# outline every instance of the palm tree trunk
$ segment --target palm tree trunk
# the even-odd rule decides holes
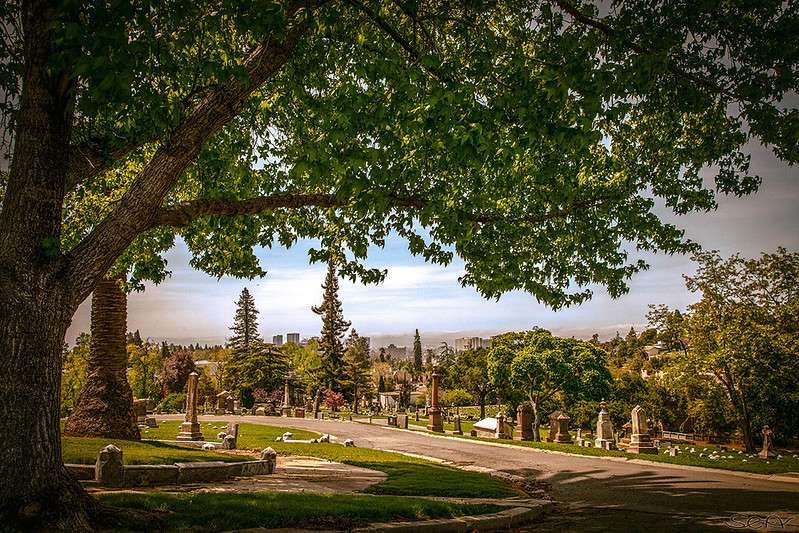
[[[124,278],[113,279],[105,279],[98,283],[92,295],[90,356],[88,366],[86,383],[76,399],[73,410],[66,422],[64,433],[71,436],[98,437],[132,440],[140,440],[140,434],[133,409],[133,395],[127,379],[128,356],[125,342],[127,297],[120,284]]]

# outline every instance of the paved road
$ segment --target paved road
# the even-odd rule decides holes
[[[659,464],[639,464],[588,457],[544,453],[527,448],[498,447],[455,438],[435,438],[420,432],[407,432],[356,423],[289,418],[280,420],[278,425],[329,433],[342,439],[352,438],[357,446],[405,452],[443,459],[461,465],[473,465],[530,477],[551,485],[551,495],[557,503],[557,511],[530,531],[647,531],[799,531],[799,483],[744,477],[722,472],[687,470]],[[277,425],[276,418],[240,417],[243,421]],[[769,528],[764,527],[767,516]]]

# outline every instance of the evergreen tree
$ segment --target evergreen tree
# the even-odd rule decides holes
[[[322,286],[324,293],[322,305],[312,307],[313,312],[321,316],[323,322],[321,336],[319,343],[319,349],[322,355],[325,380],[329,388],[335,390],[339,384],[342,371],[344,349],[342,341],[345,333],[350,326],[350,322],[344,320],[341,302],[338,297],[338,291],[339,287],[336,266],[332,258],[328,263],[328,269],[325,282]]]
[[[162,341],[161,348],[161,360],[164,361],[169,358],[169,357],[171,353],[170,349],[166,341]]]
[[[344,384],[346,389],[345,396],[351,400],[354,412],[359,413],[359,398],[369,395],[372,385],[368,343],[366,339],[358,335],[354,327],[346,343],[346,349],[344,355]]]
[[[254,300],[247,288],[244,288],[241,293],[236,305],[237,305],[233,326],[230,328],[233,334],[228,340],[228,346],[234,350],[248,350],[253,343],[261,340],[258,334],[258,328],[257,319],[258,311],[255,306]]]
[[[415,333],[413,349],[414,361],[414,369],[417,375],[421,374],[423,362],[422,357],[422,347],[418,328],[417,330],[416,328]]]

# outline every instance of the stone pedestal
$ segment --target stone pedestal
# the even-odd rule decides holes
[[[658,454],[658,449],[653,444],[648,431],[648,426],[645,413],[642,407],[637,406],[631,411],[632,425],[632,434],[630,440],[630,444],[626,450],[628,453],[641,454]]]
[[[763,459],[775,458],[778,454],[774,451],[773,446],[773,430],[770,429],[768,425],[765,425],[762,430],[763,440],[763,444],[762,448],[758,454],[759,457]]]
[[[443,432],[443,422],[441,414],[440,409],[436,407],[434,408],[430,408],[428,414],[428,424],[427,429],[431,431],[438,432]]]
[[[612,423],[609,414],[606,409],[606,404],[603,400],[600,404],[600,411],[597,423],[596,436],[594,443],[596,448],[602,448],[608,450],[612,450],[616,448],[616,445],[613,433]]]
[[[136,420],[137,424],[144,424],[147,417],[147,399],[133,399],[133,409],[136,416]]]
[[[555,430],[555,434],[551,436],[553,442],[569,444],[573,443],[569,430],[569,424],[570,418],[562,412],[556,419]]]
[[[292,411],[291,407],[289,406],[283,405],[285,406],[281,406],[281,416],[284,417],[291,417]]]
[[[297,418],[305,418],[305,409],[303,408],[295,408],[294,411],[294,417]]]
[[[193,441],[199,441],[204,440],[197,418],[198,382],[198,374],[195,372],[191,372],[187,384],[186,412],[184,421],[181,425],[179,434],[177,435],[176,440]]]
[[[203,434],[201,432],[199,423],[195,422],[183,422],[180,427],[180,431],[175,440],[184,441],[199,441],[204,440]]]
[[[431,406],[428,412],[428,424],[427,428],[429,431],[440,432],[444,432],[441,412],[438,403],[438,379],[439,377],[435,369],[432,374],[431,397]]]
[[[96,459],[95,470],[95,479],[100,485],[111,486],[122,486],[124,483],[124,471],[122,450],[113,444],[109,444],[100,451]]]
[[[524,404],[526,405],[519,405],[517,409],[517,426],[519,430],[519,436],[520,440],[530,441],[534,440],[533,425],[533,415],[531,406]]]

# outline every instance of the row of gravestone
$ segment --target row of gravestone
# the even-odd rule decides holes
[[[530,406],[522,405],[517,410],[517,419],[515,424],[505,419],[504,415],[501,411],[495,418],[487,418],[473,425],[472,435],[504,439],[513,439],[514,426],[519,427],[521,440],[534,440],[533,423],[533,414]],[[646,418],[646,414],[641,406],[637,406],[631,411],[632,432],[626,452],[640,454],[654,454],[659,453],[650,436]],[[581,446],[602,448],[608,450],[616,449],[617,443],[609,414],[604,401],[600,405],[595,437],[592,441],[584,435],[582,430],[578,428],[576,443]],[[565,444],[574,444],[569,429],[570,418],[563,411],[554,411],[549,418],[549,434],[546,441]],[[455,434],[463,434],[460,430],[460,417],[456,416]]]

